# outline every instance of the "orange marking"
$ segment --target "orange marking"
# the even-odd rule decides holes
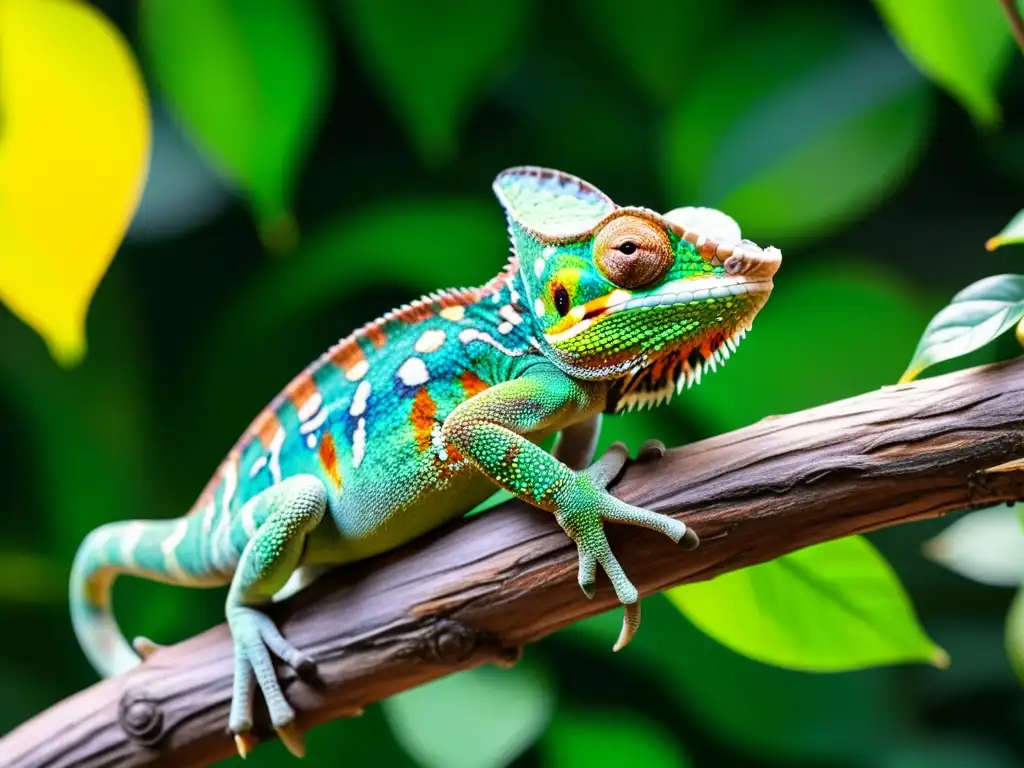
[[[266,408],[257,416],[250,427],[249,432],[256,435],[265,449],[269,449],[275,435],[281,427],[280,422],[275,412],[269,408]]]
[[[485,382],[473,372],[467,370],[462,373],[460,377],[460,381],[467,397],[471,397],[487,389],[490,385]]]
[[[338,468],[336,447],[333,438],[329,432],[325,432],[320,441],[318,451],[320,461],[326,473],[335,486],[340,490],[342,485],[342,479]]]
[[[410,418],[416,443],[420,452],[426,452],[431,446],[431,440],[434,427],[437,407],[435,402],[425,388],[420,388],[414,398]]]
[[[311,375],[307,371],[303,371],[292,380],[285,389],[285,392],[297,410],[301,410],[303,406],[307,402],[318,393],[318,388]]]
[[[366,335],[376,349],[380,349],[384,347],[387,340],[387,336],[382,326],[378,324],[374,324],[367,328]]]
[[[332,353],[331,358],[332,362],[341,368],[346,374],[351,370],[359,363],[366,359],[358,343],[351,339],[339,345]]]

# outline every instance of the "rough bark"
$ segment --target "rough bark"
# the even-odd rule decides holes
[[[682,516],[701,535],[702,547],[689,554],[654,532],[613,526],[608,534],[623,565],[644,595],[762,562],[807,545],[959,510],[1024,499],[1024,358],[882,390],[794,414],[769,418],[746,428],[670,451],[661,462],[629,465],[613,493],[632,503]],[[576,550],[550,516],[515,501],[483,515],[454,523],[391,554],[333,572],[305,592],[271,609],[287,636],[319,662],[317,679],[304,681],[283,666],[280,673],[303,730],[450,672],[492,662],[513,663],[522,646],[617,604],[603,575],[595,599],[586,601],[576,583]],[[206,765],[231,754],[234,746],[225,731],[231,691],[232,647],[225,624],[157,653],[139,667],[61,701],[0,740],[0,762],[7,766],[69,766]]]

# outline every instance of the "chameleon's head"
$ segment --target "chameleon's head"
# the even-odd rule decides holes
[[[507,214],[511,239],[529,305],[540,333],[540,349],[562,369],[580,379],[612,379],[609,408],[615,410],[660,402],[699,378],[705,367],[723,363],[747,330],[770,294],[782,254],[775,248],[761,248],[741,238],[738,225],[724,213],[707,208],[680,208],[663,215],[644,208],[616,206],[606,195],[584,181],[560,172],[532,166],[506,170],[497,177],[493,187]]]

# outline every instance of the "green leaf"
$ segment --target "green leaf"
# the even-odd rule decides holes
[[[541,669],[521,663],[509,671],[488,666],[457,673],[405,692],[382,702],[383,710],[398,742],[423,768],[501,768],[508,765],[540,738],[551,716],[554,700],[552,684]]]
[[[855,536],[802,549],[772,561],[719,576],[709,581],[676,587],[666,593],[670,600],[703,631],[736,652],[769,664],[803,671],[834,672],[902,662],[927,662],[943,668],[949,663],[946,654],[930,640],[918,624],[911,603],[895,573],[876,549],[863,537]]]
[[[260,224],[265,245],[275,251],[290,248],[297,234],[292,212],[292,198],[302,162],[309,151],[321,121],[330,89],[333,65],[325,27],[312,0],[143,0],[139,10],[142,40],[152,77],[184,127],[214,166],[243,189]]]
[[[491,0],[483,4],[474,0],[448,0],[442,3],[409,3],[402,0],[334,0],[348,23],[352,44],[408,132],[424,161],[437,166],[453,158],[457,133],[468,114],[473,99],[486,88],[501,67],[507,65],[517,44],[527,39],[526,22],[531,5],[523,0]]]
[[[1000,109],[996,95],[996,86],[1013,53],[1013,44],[1007,21],[997,2],[978,2],[974,0],[875,0],[878,11],[907,56],[924,74],[951,94],[980,122],[990,124],[1000,120]]]
[[[809,238],[835,231],[877,202],[905,177],[920,155],[931,124],[932,107],[928,86],[886,39],[823,18],[805,15],[799,18],[774,18],[740,32],[729,43],[729,56],[719,56],[691,81],[668,121],[663,172],[672,199],[724,209],[741,224],[744,234],[761,243],[784,238]],[[728,108],[708,109],[708,104],[726,103]]]
[[[634,765],[646,768],[685,768],[692,764],[671,736],[660,727],[627,711],[603,712],[559,709],[540,744],[544,764],[553,768],[593,768],[597,766],[621,766]]]
[[[1005,632],[1005,643],[1007,655],[1012,669],[1019,680],[1024,684],[1024,588],[1018,590],[1012,602],[1006,619]]]
[[[972,284],[955,295],[948,306],[939,311],[928,324],[918,344],[910,364],[900,379],[900,383],[910,382],[929,366],[964,355],[985,345],[1003,333],[1024,317],[1024,275],[1005,274],[985,278]]]
[[[960,518],[924,545],[925,554],[934,561],[962,576],[987,585],[1014,587],[1024,584],[1024,531],[1021,527],[1020,512],[1024,505],[1017,505],[1018,508],[994,507],[970,513]]]
[[[986,241],[985,246],[987,250],[992,251],[1004,245],[1024,243],[1024,210],[1017,213],[1006,226],[996,235]]]
[[[702,40],[712,40],[721,34],[724,38],[733,19],[733,3],[725,0],[710,2],[679,2],[675,0],[631,0],[628,10],[632,18],[657,21],[643,24],[643,49],[641,54],[635,46],[629,44],[623,29],[623,6],[621,0],[590,0],[581,20],[592,30],[598,44],[597,54],[615,70],[623,69],[630,73],[650,98],[666,104],[686,92],[690,77],[708,62],[708,57],[697,55],[693,46],[680,44],[680,30],[693,30]]]
[[[743,750],[786,765],[805,760],[816,764],[845,764],[874,765],[886,746],[902,736],[903,723],[891,717],[887,705],[900,690],[889,670],[880,669],[833,675],[810,675],[761,664],[734,653],[695,628],[662,594],[644,599],[643,624],[627,650],[610,658],[607,645],[618,635],[622,613],[612,610],[571,626],[558,635],[589,646],[596,655],[594,661],[607,665],[608,686],[653,686],[679,704],[679,709],[664,713],[669,722],[690,722]]]

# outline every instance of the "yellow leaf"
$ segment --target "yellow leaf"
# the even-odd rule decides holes
[[[65,365],[78,361],[85,352],[85,318],[92,295],[121,242],[140,199],[148,167],[151,128],[146,93],[136,61],[117,29],[93,7],[76,0],[0,0],[0,275],[0,300],[44,337],[54,357]]]

